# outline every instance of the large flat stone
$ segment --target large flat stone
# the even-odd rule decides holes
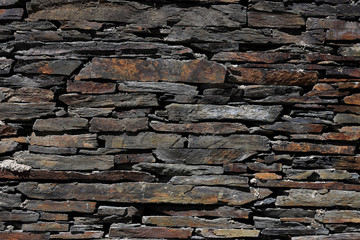
[[[245,229],[226,229],[220,228],[216,229],[212,228],[198,228],[194,231],[196,231],[197,235],[212,239],[213,238],[217,239],[228,238],[240,238],[238,237],[256,238],[260,235],[260,230]]]
[[[131,149],[153,149],[160,148],[158,149],[175,148],[182,148],[185,140],[181,135],[171,134],[161,134],[150,132],[143,132],[134,136],[130,135],[123,134],[118,136],[114,136],[106,135],[102,136],[99,138],[105,140],[105,147],[108,148]]]
[[[70,147],[81,148],[97,148],[98,145],[96,137],[96,134],[88,134],[70,135],[64,134],[66,135],[55,135],[39,136],[34,133],[33,133],[30,138],[30,144],[33,145],[44,146],[55,147],[72,148]]]
[[[152,60],[130,59],[102,58],[94,58],[91,63],[91,64],[82,69],[80,73],[76,76],[75,80],[88,79],[106,79],[120,81],[132,81],[155,82],[159,81],[172,82],[206,83],[223,83],[225,78],[226,69],[217,63],[204,60],[193,60],[184,62],[176,60]]]
[[[288,60],[290,60],[291,56],[289,53],[271,52],[221,52],[216,54],[212,57],[213,62],[214,61],[229,62],[255,62],[272,63],[285,62]]]
[[[38,221],[40,215],[39,214],[39,213],[31,211],[13,210],[11,212],[9,211],[0,211],[0,221],[7,222],[7,221],[14,222],[34,222]]]
[[[325,190],[292,189],[288,191],[289,195],[287,196],[278,196],[276,201],[276,205],[280,207],[300,206],[317,207],[334,207],[339,206],[355,208],[359,208],[360,204],[360,193],[353,191],[329,190],[331,191]]]
[[[345,240],[343,239],[350,240],[356,240],[360,238],[360,233],[355,233],[341,233],[326,235],[316,235],[306,236],[306,239],[309,240]],[[305,238],[303,237],[292,237],[291,240],[302,240]]]
[[[65,223],[49,222],[37,222],[35,223],[31,223],[23,224],[22,226],[22,230],[28,232],[39,232],[62,231],[68,231],[69,229],[69,224]]]
[[[323,214],[317,218],[317,221],[319,221],[323,223],[360,223],[360,211],[350,210],[333,210],[331,211],[325,211],[324,214]]]
[[[170,93],[177,94],[182,93],[190,95],[196,95],[198,94],[197,87],[180,83],[164,82],[139,82],[129,81],[125,81],[123,82],[118,82],[117,87],[118,85],[118,90],[122,92],[137,92],[158,93]]]
[[[355,151],[355,147],[353,146],[342,146],[326,144],[326,145],[312,143],[302,142],[295,142],[279,141],[275,141],[277,142],[272,142],[272,149],[276,151],[298,152],[320,153],[321,154],[336,154],[349,155],[353,155]]]
[[[114,166],[114,156],[109,155],[105,155],[97,156],[98,155],[91,156],[85,155],[63,156],[59,155],[39,154],[34,154],[26,152],[19,152],[15,154],[15,158],[17,162],[23,164],[28,165],[36,169],[57,170],[108,170]]]
[[[109,118],[102,118],[94,117],[90,122],[90,126],[89,131],[92,132],[135,132],[148,129],[148,118],[125,118],[121,119]]]
[[[134,170],[151,172],[151,173],[168,176],[186,175],[190,176],[195,175],[219,175],[223,173],[224,171],[222,167],[217,166],[197,165],[193,165],[189,166],[184,164],[177,164],[155,163],[140,163],[133,166]]]
[[[93,213],[95,210],[96,206],[96,202],[73,201],[55,201],[47,200],[43,201],[37,200],[27,200],[23,203],[23,207],[26,209],[37,211],[54,212],[74,212],[89,213]]]
[[[37,119],[34,124],[33,129],[35,131],[59,131],[80,130],[87,129],[88,125],[88,120],[84,118],[50,118],[48,119]]]
[[[185,204],[205,204],[203,205],[225,203],[231,205],[242,205],[269,196],[272,192],[268,189],[260,189],[249,192],[245,192],[237,190],[220,187],[200,187],[189,185],[175,185],[160,183],[133,183],[103,184],[66,183],[64,184],[27,182],[23,182],[18,185],[17,189],[29,198],[63,200],[71,199],[80,200],[93,200],[109,202],[138,203],[162,203]]]
[[[74,81],[68,80],[66,89],[68,93],[72,93],[91,94],[99,94],[114,93],[116,88],[116,84],[114,83],[101,83],[90,81]]]
[[[249,187],[248,181],[250,180],[246,177],[235,176],[229,175],[208,175],[204,176],[176,176],[171,178],[169,182],[170,183],[176,185],[211,185],[240,187],[244,187],[245,188]]]
[[[237,149],[249,152],[252,151],[268,151],[270,148],[269,144],[269,140],[267,137],[258,135],[235,135],[235,134],[227,137],[217,136],[199,136],[189,135],[189,148],[204,148],[213,149],[218,148],[233,149]]]
[[[11,21],[21,20],[24,12],[24,9],[22,8],[11,8],[9,9],[0,9],[0,20],[3,21]]]
[[[10,141],[12,140],[8,141],[0,141],[0,154],[11,152],[15,151],[15,150],[19,149],[20,146],[18,142],[14,141]]]
[[[40,74],[55,75],[63,75],[70,76],[82,63],[81,61],[73,60],[55,60],[54,61],[50,61],[28,62],[20,62],[15,65],[14,70],[15,72],[24,73]]]
[[[294,29],[299,28],[303,26],[305,26],[305,22],[303,18],[299,15],[283,13],[272,13],[248,11],[248,23],[250,27],[259,27],[280,28],[290,28]]]
[[[54,115],[54,111],[56,110],[55,105],[55,103],[46,102],[42,103],[0,103],[0,120],[5,120],[26,121],[31,120],[37,118]]]
[[[28,87],[22,87],[24,88],[16,89],[14,92],[8,100],[8,102],[30,103],[34,103],[49,102],[54,100],[54,95],[53,91],[47,89]]]
[[[0,238],[3,240],[30,240],[28,239],[35,240],[47,240],[49,239],[49,235],[45,233],[44,234],[21,232],[10,232],[12,233],[6,232],[0,232]]]

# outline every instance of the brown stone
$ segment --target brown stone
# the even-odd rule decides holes
[[[190,135],[188,139],[189,139],[189,148],[202,148],[213,149],[218,148],[233,149],[237,149],[250,152],[251,151],[266,151],[270,150],[268,138],[264,136],[256,135],[235,135],[235,134],[227,137],[219,136],[198,136]]]
[[[348,112],[353,113],[360,114],[360,106],[341,105],[328,105],[329,109],[330,108],[335,112],[339,112],[343,113]]]
[[[339,82],[338,84],[338,88],[341,89],[359,89],[360,87],[360,82]]]
[[[246,164],[238,163],[230,163],[228,164],[224,164],[224,172],[231,173],[246,173],[247,171],[247,166]]]
[[[79,21],[67,21],[63,23],[60,27],[62,29],[69,29],[73,30],[74,29],[91,30],[96,30],[94,31],[100,30],[103,26],[104,24],[102,23],[86,21],[87,20],[81,20]]]
[[[264,180],[275,180],[282,179],[282,176],[275,173],[257,173],[255,175],[254,173],[254,177],[257,179]]]
[[[5,221],[16,222],[34,222],[38,221],[39,217],[39,213],[30,211],[14,210],[10,211],[0,211],[0,221],[7,222]]]
[[[319,61],[337,61],[341,62],[352,61],[356,61],[356,59],[355,57],[347,56],[342,56],[327,54],[313,53],[315,54],[307,54],[306,57],[307,60],[312,62]]]
[[[249,219],[250,210],[245,209],[241,209],[227,206],[221,206],[215,209],[195,210],[184,210],[183,207],[175,207],[173,206],[169,208],[165,208],[160,206],[155,208],[156,210],[161,212],[167,215],[176,216],[201,217],[215,217],[236,218]]]
[[[212,186],[210,185],[227,186],[242,187],[246,188],[249,187],[248,182],[249,179],[246,177],[235,176],[229,175],[211,175],[197,176],[191,175],[193,176],[176,176],[171,178],[169,182],[170,183],[176,185],[203,185]]]
[[[239,76],[233,82],[240,84],[254,84],[277,85],[285,85],[300,86],[304,86],[311,85],[316,83],[318,78],[317,76],[317,72],[301,72],[285,70],[265,70],[258,68],[251,68],[233,67],[228,68],[234,75]]]
[[[23,164],[31,166],[32,168],[36,168],[50,170],[108,170],[114,166],[114,156],[109,155],[95,156],[80,155],[68,156],[55,155],[45,154],[33,154],[25,151],[23,152],[17,152],[14,156],[17,162]]]
[[[58,234],[52,234],[50,237],[50,239],[74,239],[78,240],[83,239],[100,239],[103,237],[104,233],[105,232],[99,231],[86,231],[82,233],[80,233],[62,232]]]
[[[13,8],[11,9],[0,9],[0,20],[4,21],[15,20],[21,20],[23,15],[24,9],[22,8]]]
[[[150,132],[143,132],[134,136],[130,135],[123,134],[118,136],[102,136],[99,138],[105,140],[105,147],[108,148],[131,149],[152,149],[161,148],[159,149],[168,148],[183,148],[183,142],[186,140],[180,136],[182,135],[170,134],[161,134]]]
[[[248,169],[249,169],[256,172],[281,172],[282,168],[282,164],[280,163],[274,163],[270,165],[261,163],[259,162],[254,162],[252,163],[247,163]]]
[[[0,125],[0,137],[8,136],[12,136],[17,135],[17,128],[14,127],[9,125]]]
[[[272,192],[268,189],[263,189],[251,190],[251,192],[245,192],[237,190],[220,187],[207,187],[187,185],[175,185],[160,183],[143,183],[139,182],[133,183],[128,182],[124,183],[110,184],[95,184],[73,183],[58,184],[54,183],[21,182],[17,188],[23,194],[31,198],[42,199],[58,199],[65,200],[69,199],[82,200],[93,200],[111,202],[136,203],[155,203],[192,204],[205,204],[203,205],[225,203],[232,205],[242,205],[269,196]]]
[[[134,171],[135,170],[142,171],[153,173],[158,175],[173,176],[179,176],[186,175],[184,176],[201,175],[218,175],[223,174],[224,170],[221,166],[194,165],[177,164],[155,163],[140,163],[133,166]]]
[[[303,18],[299,15],[283,13],[272,13],[248,11],[248,25],[251,27],[260,27],[281,28],[299,28],[303,26],[305,26],[305,22]]]
[[[257,62],[270,63],[274,63],[285,62],[291,59],[291,55],[289,53],[273,52],[221,52],[216,54],[212,57],[213,62],[214,61],[231,62]]]
[[[286,175],[286,178],[294,180],[337,180],[352,179],[356,179],[360,176],[356,173],[349,173],[349,172],[345,170],[323,169],[309,170],[289,169],[285,169],[284,171]]]
[[[260,235],[260,230],[242,229],[224,229],[218,228],[220,229],[208,228],[198,228],[195,230],[198,236],[199,235],[208,238],[230,238],[249,237],[256,238]]]
[[[22,232],[0,232],[0,239],[5,240],[30,240],[28,239],[35,240],[47,240],[49,239],[49,235],[47,234],[37,234]]]
[[[275,141],[277,142],[272,142],[272,149],[276,151],[300,152],[310,152],[324,154],[334,154],[353,155],[355,151],[355,147],[353,146],[342,146],[326,144],[326,145],[310,143],[300,142]]]
[[[15,72],[26,73],[40,74],[55,75],[63,75],[70,76],[82,63],[81,61],[75,60],[56,60],[52,61],[48,61],[30,62],[31,63],[23,62],[19,62],[16,66],[15,64],[14,70]]]
[[[40,220],[51,221],[67,221],[68,219],[68,214],[53,213],[45,212],[41,212],[40,215]]]
[[[96,206],[96,202],[71,201],[55,201],[47,200],[43,201],[37,200],[27,200],[23,203],[23,207],[26,209],[38,211],[53,212],[74,212],[89,213],[93,213],[95,210]]]
[[[353,94],[353,95],[345,97],[344,100],[345,103],[347,104],[360,105],[360,94]]]
[[[144,153],[145,154],[123,154],[115,155],[115,161],[114,159],[115,164],[120,164],[137,163],[144,162],[151,163],[156,162],[156,160],[152,154],[148,154]]]
[[[124,81],[134,81],[155,82],[159,81],[174,82],[206,83],[223,83],[225,77],[226,69],[217,63],[203,60],[195,60],[184,62],[176,60],[152,60],[130,59],[102,58],[93,58],[91,64],[82,69],[80,73],[76,76],[76,80],[95,78]]]
[[[249,228],[249,225],[237,222],[234,221],[228,218],[219,218],[210,220],[210,219],[201,218],[184,216],[143,216],[142,223],[146,225],[153,225],[161,227],[200,227],[223,228]]]
[[[359,78],[360,76],[360,69],[358,68],[331,68],[326,70],[326,74],[329,75],[344,77],[348,77]]]
[[[54,111],[56,110],[55,105],[55,103],[47,103],[43,102],[45,103],[0,103],[0,120],[14,120],[27,121],[36,118],[54,115]]]
[[[347,184],[339,182],[309,182],[293,181],[289,181],[269,180],[267,181],[259,181],[257,182],[257,186],[262,187],[277,188],[302,189],[317,189],[319,190],[324,189],[335,190],[354,191],[360,191],[360,189],[359,185],[353,184]]]
[[[326,32],[326,38],[327,40],[340,41],[344,41],[359,40],[360,38],[360,32],[359,30],[347,29],[331,29]]]
[[[276,201],[276,205],[280,207],[298,206],[321,207],[334,207],[339,206],[357,208],[360,206],[360,193],[355,191],[327,190],[319,190],[297,189],[288,190],[289,196],[278,196]]]
[[[122,119],[106,118],[100,118],[94,117],[90,122],[90,127],[89,131],[92,132],[135,132],[148,129],[148,118],[126,118]]]
[[[78,130],[87,129],[88,125],[88,120],[84,118],[50,118],[48,119],[37,119],[34,124],[33,129],[35,131],[49,131],[54,132],[63,131]]]
[[[268,122],[274,122],[280,114],[282,110],[282,106],[270,106],[248,105],[235,106],[213,105],[207,105],[181,104],[172,104],[165,107],[168,113],[168,117],[170,121],[190,121],[194,122],[204,120],[238,120]]]
[[[317,218],[318,221],[325,223],[360,223],[360,213],[359,211],[345,210],[335,210],[331,211],[325,211],[325,213]]]
[[[133,93],[131,94],[127,93],[96,95],[84,95],[72,93],[68,94],[60,95],[59,100],[72,107],[81,108],[106,108],[117,107],[122,108],[145,107],[151,107],[158,106],[157,98],[155,94],[141,94]],[[109,108],[104,111],[109,112]],[[85,117],[85,115],[82,116]]]
[[[60,231],[68,231],[69,229],[69,224],[60,223],[52,222],[39,222],[35,223],[25,224],[22,225],[22,229],[23,231],[38,232]]]
[[[344,158],[342,158],[338,161],[335,164],[335,168],[338,169],[356,170],[360,170],[360,157],[358,156],[354,157]]]
[[[115,170],[104,171],[98,172],[86,173],[71,171],[53,171],[32,169],[30,171],[23,174],[18,174],[8,171],[0,171],[0,179],[19,180],[41,180],[74,181],[85,182],[96,181],[107,182],[128,181],[151,182],[155,182],[155,177],[147,173],[135,171]],[[90,166],[88,167],[79,167],[86,170],[93,170],[97,168],[92,166],[89,160],[86,162],[82,163]],[[75,167],[70,170],[76,170],[76,167]],[[91,157],[88,157],[84,159],[91,159]],[[106,165],[101,167],[102,168],[106,168]],[[78,165],[80,164],[74,163]]]
[[[69,107],[68,110],[69,116],[72,117],[99,117],[110,116],[115,108],[114,107],[106,108],[85,108],[87,107],[81,108],[73,107]]]
[[[347,133],[345,132],[356,133],[360,133],[360,126],[345,126],[339,129],[340,132],[344,132]]]
[[[101,83],[90,81],[74,81],[68,80],[67,83],[67,89],[66,87],[67,92],[71,93],[92,94],[97,94],[114,93],[116,89],[116,84],[114,83]]]
[[[166,123],[155,121],[150,122],[150,127],[156,131],[163,132],[185,132],[192,133],[215,134],[227,134],[243,132],[248,132],[248,128],[244,125],[240,123],[212,122],[189,123],[180,124],[170,123]]]
[[[295,123],[297,122],[277,122],[271,125],[262,125],[261,128],[268,130],[285,132],[296,133],[319,133],[323,131],[324,125],[320,124],[297,123]]]
[[[355,114],[348,114],[338,113],[334,118],[334,122],[340,124],[347,124],[345,123],[354,124],[360,124],[360,116]]]
[[[133,226],[128,226],[124,224],[114,224],[110,226],[109,237],[117,237],[126,238],[130,237],[135,238],[161,238],[184,239],[188,239],[191,237],[193,229],[189,228],[177,228],[155,227],[151,227],[145,226],[141,227]]]
[[[62,147],[66,148],[67,147],[72,148],[70,147],[81,148],[97,148],[98,145],[96,137],[96,134],[91,134],[69,135],[56,135],[38,136],[34,133],[33,132],[30,138],[30,145],[47,146]]]
[[[332,132],[328,133],[325,133],[322,135],[326,138],[324,139],[331,140],[348,141],[355,141],[359,140],[360,136],[360,133],[348,132]]]

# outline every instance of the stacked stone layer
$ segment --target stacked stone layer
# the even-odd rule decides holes
[[[178,1],[165,0],[141,1],[109,0],[96,1],[34,0],[0,0],[0,239],[10,240],[87,239],[292,239],[360,239],[360,152],[359,148],[360,130],[360,4],[349,0],[283,1],[196,0]]]

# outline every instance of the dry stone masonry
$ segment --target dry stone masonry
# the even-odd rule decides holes
[[[360,2],[356,0],[135,0],[0,0],[0,240],[130,239],[230,239],[327,240],[360,239]]]

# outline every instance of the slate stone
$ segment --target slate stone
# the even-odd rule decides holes
[[[345,103],[347,104],[360,105],[360,94],[353,94],[353,95],[345,97],[344,100]]]
[[[211,122],[189,123],[180,124],[170,123],[166,123],[155,121],[150,121],[150,127],[156,131],[163,132],[181,132],[209,134],[227,134],[243,132],[248,132],[248,128],[244,125],[240,123],[215,122]]]
[[[65,148],[51,147],[47,147],[37,146],[33,145],[28,147],[29,152],[36,153],[50,154],[67,155],[74,155],[77,153],[77,149],[75,148]]]
[[[198,94],[197,87],[180,83],[162,82],[138,82],[127,81],[123,82],[118,82],[118,90],[121,92],[137,92],[158,93],[172,93],[176,94],[183,93],[189,94],[196,95]]]
[[[226,203],[230,205],[242,205],[251,202],[255,200],[264,198],[272,193],[269,189],[265,189],[261,188],[257,190],[251,189],[251,192],[245,192],[237,190],[219,187],[206,187],[187,185],[174,185],[162,183],[143,183],[139,182],[135,183],[99,184],[69,183],[62,184],[50,183],[22,182],[18,185],[17,190],[30,198],[43,199],[65,200],[69,199],[80,200],[91,200],[95,198],[98,201],[132,203],[162,203],[185,204],[197,204],[206,205],[211,204]]]
[[[37,211],[54,212],[74,212],[89,213],[93,213],[95,210],[96,206],[96,202],[71,201],[55,201],[47,200],[43,201],[37,200],[27,200],[22,204],[25,209]]]
[[[113,112],[114,108],[93,108],[79,107],[81,108],[73,107],[69,107],[68,110],[69,116],[72,117],[85,117],[83,118],[92,117],[103,117],[108,116]]]
[[[326,39],[332,41],[341,41],[358,40],[360,37],[360,31],[352,29],[331,29],[326,32]]]
[[[262,229],[266,228],[279,226],[281,222],[280,219],[273,218],[263,217],[254,216],[254,227],[257,228]]]
[[[75,79],[78,80],[94,78],[124,81],[133,81],[154,82],[158,81],[175,82],[204,83],[223,83],[225,77],[226,69],[218,63],[202,60],[195,60],[184,62],[173,60],[152,60],[130,59],[102,58],[93,58],[91,64],[82,69]],[[110,71],[106,70],[108,69],[113,69]]]
[[[14,61],[12,59],[2,58],[1,56],[0,61],[0,75],[5,75],[10,73],[12,66],[12,65]]]
[[[12,95],[11,93],[10,99],[9,97],[8,102],[14,102],[25,103],[27,102],[32,103],[36,103],[53,101],[54,99],[54,93],[50,90],[46,89],[27,87],[23,87],[25,88],[16,89]]]
[[[54,115],[54,111],[56,110],[55,105],[55,103],[46,102],[43,103],[0,103],[0,120],[26,121],[41,117],[50,116]]]
[[[260,234],[267,236],[284,236],[309,235],[325,235],[329,234],[329,230],[325,228],[313,228],[299,224],[299,225],[292,224],[287,226],[284,224],[282,224],[286,226],[281,226],[277,227],[277,226],[266,228],[260,232],[262,233]]]
[[[354,146],[344,146],[325,144],[327,145],[320,144],[301,142],[300,142],[275,141],[277,142],[272,142],[272,149],[276,151],[300,152],[320,153],[321,154],[333,154],[352,155],[354,154],[355,148]]]
[[[195,166],[188,166],[184,164],[177,164],[155,163],[146,163],[142,162],[144,163],[139,163],[133,166],[134,170],[151,172],[152,173],[160,175],[171,176],[185,175],[189,176],[196,175],[218,175],[223,174],[224,171],[222,167],[216,166],[197,165]]]
[[[24,73],[42,74],[53,75],[61,75],[70,76],[82,63],[81,61],[73,60],[56,60],[54,61],[46,61],[30,62],[22,61],[24,62],[19,62],[15,65],[14,70],[15,72]]]
[[[19,208],[21,204],[22,200],[21,199],[21,194],[12,194],[8,193],[0,192],[0,207],[7,208]]]
[[[309,240],[336,240],[345,239],[354,240],[359,238],[360,236],[360,234],[358,233],[337,233],[339,234],[321,235],[316,236],[316,235],[307,236],[305,237]],[[299,240],[303,239],[303,237],[292,237],[291,240]]]
[[[61,85],[64,84],[64,77],[62,76],[40,75],[38,76],[29,77],[20,75],[21,74],[16,74],[14,75],[0,78],[0,86],[5,87],[26,87],[43,88]]]
[[[312,170],[301,170],[285,169],[284,172],[286,174],[286,178],[294,180],[337,180],[354,179],[358,179],[359,175],[356,173],[351,173],[345,170],[322,169]]]
[[[39,136],[34,133],[33,133],[30,138],[30,144],[33,145],[44,146],[55,147],[72,148],[70,147],[81,148],[97,148],[98,144],[96,138],[96,134],[88,134],[70,135],[64,134],[66,135],[53,135]]]
[[[146,118],[126,118],[122,119],[106,118],[100,118],[94,117],[90,122],[90,126],[89,131],[92,132],[135,132],[145,130],[149,129],[148,128],[148,119]]]
[[[19,20],[21,20],[23,15],[24,10],[21,8],[11,8],[9,9],[1,9],[0,12],[0,21]]]
[[[54,213],[45,212],[41,212],[40,216],[40,220],[51,221],[67,221],[68,219],[68,214]]]
[[[19,149],[20,147],[19,143],[14,141],[6,141],[2,140],[4,141],[0,141],[0,154],[11,152],[12,152]]]
[[[156,160],[154,156],[150,153],[146,153],[142,154],[121,154],[115,155],[115,164],[122,164],[135,163],[146,162],[151,163],[156,162]],[[156,151],[160,151],[162,150],[158,150]]]
[[[360,213],[359,211],[351,210],[334,210],[330,211],[326,211],[320,216],[315,219],[323,223],[359,223],[360,221],[360,217],[359,219]]]
[[[251,85],[249,86],[241,87],[241,89],[244,89],[244,97],[253,98],[264,98],[269,96],[284,95],[295,96],[299,96],[302,91],[303,91],[301,87],[295,86],[272,85],[271,85]]]
[[[278,13],[271,13],[261,12],[249,11],[248,14],[248,23],[249,27],[257,27],[284,28],[289,28],[293,29],[300,28],[303,26],[305,26],[305,22],[301,15],[290,14],[282,13],[276,14]]]
[[[57,234],[53,234],[51,235],[51,239],[102,239],[104,232],[102,231],[86,231],[82,233],[63,232]]]
[[[292,164],[293,168],[310,169],[321,169],[332,168],[334,167],[336,163],[344,162],[345,160],[346,159],[351,158],[353,161],[353,157],[335,156],[328,156],[310,155],[312,156],[296,157],[293,159]]]
[[[224,172],[229,173],[246,173],[248,168],[246,164],[238,163],[227,163],[229,164],[224,164]]]
[[[102,108],[119,107],[123,108],[140,107],[153,107],[158,106],[158,101],[157,103],[156,95],[152,94],[135,94],[137,93],[129,94],[121,93],[117,94],[99,95],[83,95],[72,93],[70,94],[64,94],[59,96],[60,101],[61,101],[68,105],[72,107],[81,108]]]
[[[235,134],[227,137],[217,136],[199,136],[189,135],[189,148],[206,148],[211,149],[218,148],[233,149],[237,149],[249,152],[252,151],[268,151],[270,148],[268,138],[264,136],[256,135],[235,135]]]
[[[32,223],[24,224],[22,225],[22,229],[23,231],[34,232],[40,232],[59,231],[68,231],[69,229],[69,224],[52,222],[38,222],[36,223]]]
[[[158,149],[175,148],[182,148],[185,140],[181,135],[171,134],[162,134],[150,132],[142,132],[136,135],[128,135],[124,134],[116,136],[112,136],[108,135],[100,136],[100,139],[105,140],[105,148],[131,149],[153,149],[160,148]]]
[[[269,122],[273,122],[277,119],[280,114],[282,110],[282,106],[271,106],[247,105],[242,105],[237,107],[233,106],[202,105],[178,104],[171,104],[166,107],[170,121],[192,121],[194,122],[202,120],[237,120],[252,121]]]
[[[207,238],[229,238],[248,237],[256,238],[259,236],[260,232],[259,230],[245,229],[226,229],[218,228],[220,229],[206,228],[198,228],[196,229],[195,230],[196,234]]]
[[[261,128],[268,130],[284,132],[297,133],[319,133],[323,131],[324,125],[318,124],[307,124],[292,122],[277,122],[271,125],[262,125]]]
[[[45,234],[23,232],[0,232],[0,235],[1,239],[6,240],[26,240],[30,239],[35,240],[48,240],[49,238],[48,234],[44,233]]]
[[[270,63],[274,63],[285,62],[291,59],[291,55],[289,53],[273,52],[221,52],[214,55],[211,60],[215,61],[226,62],[257,62]]]
[[[191,175],[193,176],[176,176],[171,178],[169,182],[170,183],[176,185],[211,185],[228,186],[241,187],[245,187],[243,188],[249,187],[248,183],[249,179],[246,177],[235,176],[229,175],[215,175],[197,176]]]
[[[33,127],[33,131],[41,131],[60,132],[65,131],[78,130],[87,129],[88,125],[88,120],[84,118],[51,118],[49,119],[37,119],[34,124]]]
[[[5,222],[9,221],[12,222],[18,221],[19,222],[34,222],[38,221],[39,217],[39,213],[31,211],[13,210],[11,212],[9,211],[0,211],[0,221],[4,221]]]
[[[360,167],[360,157],[358,156],[354,156],[356,157],[341,158],[334,164],[336,169],[341,169],[354,170],[358,170]]]
[[[95,156],[82,155],[66,156],[57,155],[41,154],[34,154],[30,153],[23,151],[25,152],[19,152],[15,154],[15,158],[17,162],[39,169],[54,170],[96,170],[94,169],[103,170],[107,170],[113,167],[114,163],[114,157],[109,155]]]
[[[269,165],[258,162],[254,162],[252,163],[247,163],[248,169],[253,170],[251,171],[262,172],[280,172],[282,169],[282,164],[280,163],[274,163]]]
[[[18,129],[16,127],[9,125],[0,125],[0,137],[8,136],[12,136],[17,135],[17,133]]]
[[[142,219],[142,223],[146,225],[153,225],[161,227],[202,227],[225,228],[251,228],[252,226],[242,223],[234,221],[228,218],[207,219],[195,217],[179,216],[144,216]]]
[[[335,123],[344,124],[348,124],[346,123],[353,124],[359,124],[360,122],[360,116],[358,115],[352,114],[348,114],[338,113],[340,114],[336,114],[336,116],[334,117],[334,121]]]
[[[68,80],[67,82],[66,89],[68,93],[72,93],[91,94],[97,94],[114,93],[116,89],[116,84],[112,83],[101,83],[90,81],[74,81]]]
[[[342,206],[356,208],[360,205],[359,199],[358,192],[352,191],[330,190],[331,191],[325,190],[320,190],[296,189],[292,189],[288,191],[289,195],[287,196],[278,196],[276,202],[276,206],[302,206],[325,207],[329,207]]]
[[[0,3],[1,8],[2,7],[6,6],[10,6],[15,4],[19,1],[17,0],[1,0]]]
[[[15,36],[15,40],[20,41],[42,41],[47,42],[45,41],[58,42],[63,41],[64,39],[61,33],[60,33],[56,31],[44,31],[38,32],[22,31],[18,31],[13,35]]]

